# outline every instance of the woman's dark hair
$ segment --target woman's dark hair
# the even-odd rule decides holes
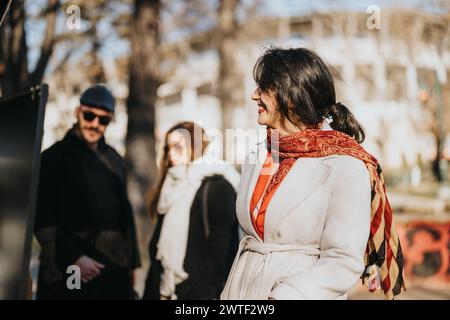
[[[287,119],[294,124],[302,123],[308,127],[312,127],[317,125],[326,118],[331,117],[332,121],[330,125],[333,129],[346,133],[360,143],[364,141],[365,135],[363,128],[346,106],[340,103],[336,103],[335,87],[331,70],[315,52],[304,48],[281,49],[277,48],[270,48],[257,61],[253,70],[253,77],[262,91],[270,91],[274,93],[281,116]]]

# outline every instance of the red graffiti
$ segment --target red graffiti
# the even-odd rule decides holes
[[[450,282],[450,270],[449,266],[450,254],[450,223],[428,222],[410,222],[412,223],[401,224],[397,226],[403,251],[405,276],[410,281],[422,281],[444,284]]]

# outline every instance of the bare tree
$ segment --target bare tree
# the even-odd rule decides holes
[[[242,102],[242,77],[237,66],[235,54],[236,52],[236,37],[238,29],[238,25],[236,15],[236,10],[240,0],[221,0],[218,9],[218,23],[216,31],[216,35],[217,49],[220,63],[218,79],[218,96],[221,104],[222,114],[222,129],[233,128],[233,116],[235,108]]]
[[[107,13],[105,0],[98,0],[94,1],[85,1],[85,15],[89,18],[90,27],[85,33],[88,39],[90,39],[92,43],[91,50],[89,54],[91,67],[88,76],[89,82],[94,83],[101,83],[106,81],[106,78],[102,62],[99,56],[99,52],[102,46],[102,40],[98,33],[98,25],[103,18]]]
[[[129,65],[129,94],[127,102],[128,114],[128,129],[126,139],[126,160],[129,171],[129,186],[132,203],[136,212],[142,216],[146,214],[145,196],[148,192],[148,188],[154,184],[157,175],[156,164],[155,135],[155,113],[156,91],[160,82],[159,75],[159,63],[158,50],[161,1],[155,0],[135,0],[134,14],[131,26],[131,53]]]
[[[26,40],[26,31],[25,27],[26,15],[24,6],[25,0],[17,0],[12,2],[10,9],[1,28],[0,59],[3,66],[3,73],[0,80],[2,95],[8,95],[25,89],[30,86],[38,84],[41,82],[53,51],[55,43],[55,29],[57,13],[60,3],[58,0],[49,0],[46,8],[42,13],[46,20],[46,28],[43,40],[41,44],[39,57],[34,70],[29,71],[28,64],[28,48]]]

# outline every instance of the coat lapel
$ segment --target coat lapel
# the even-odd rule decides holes
[[[252,224],[250,213],[250,201],[258,178],[267,154],[267,150],[265,146],[265,141],[261,141],[257,146],[257,150],[251,151],[242,171],[243,175],[241,178],[241,184],[239,188],[239,193],[237,199],[237,209],[239,222],[245,231],[257,239],[262,241]]]
[[[327,178],[330,173],[330,168],[323,163],[323,159],[328,159],[329,157],[323,158],[300,158],[294,164],[275,192],[268,206],[265,217],[264,234],[265,239],[272,238],[277,227],[284,217],[290,214],[293,210],[310,196]],[[253,226],[250,214],[250,203],[253,192],[267,154],[266,148],[264,142],[259,144],[257,152],[251,152],[248,162],[244,164],[243,173],[237,201],[238,218],[244,230],[249,234],[262,241]]]
[[[330,158],[328,156],[323,158],[300,158],[294,164],[275,192],[267,208],[264,226],[264,239],[272,238],[280,222],[298,206],[310,196],[328,177],[330,173],[330,168],[323,163],[323,160]],[[237,205],[238,219],[243,229],[249,234],[261,241],[261,239],[253,226],[250,215],[250,201],[257,181],[267,154],[267,150],[265,144],[265,140],[259,143],[256,151],[252,151],[247,161],[244,165],[236,205]],[[329,129],[328,125],[325,129]]]
[[[291,213],[298,206],[308,198],[321,185],[325,182],[330,173],[330,168],[322,163],[323,159],[311,158],[300,158],[295,163],[281,183],[272,198],[267,208],[264,229],[265,239],[272,238],[275,231],[284,218]]]

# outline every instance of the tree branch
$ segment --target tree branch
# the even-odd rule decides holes
[[[28,85],[34,85],[39,84],[42,80],[45,70],[47,66],[54,47],[55,41],[54,37],[56,22],[57,15],[57,11],[60,6],[59,0],[49,0],[49,4],[47,10],[46,9],[47,15],[47,25],[44,38],[41,46],[41,50],[39,58],[34,71],[30,75],[28,81]]]

